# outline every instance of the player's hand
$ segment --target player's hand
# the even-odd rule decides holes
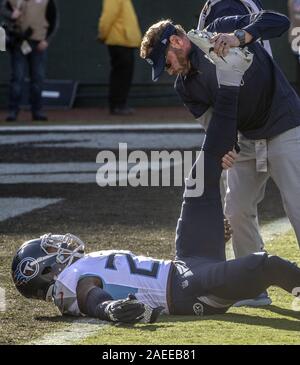
[[[214,45],[214,52],[220,57],[225,57],[229,53],[229,49],[232,47],[239,47],[240,43],[239,39],[233,34],[223,33],[218,33],[211,38],[210,42],[215,44]]]
[[[231,239],[233,231],[231,226],[228,220],[228,219],[225,218],[224,221],[224,235],[225,243],[226,243]]]
[[[232,168],[238,155],[236,151],[234,150],[227,153],[222,159],[222,168],[225,170]]]
[[[112,301],[105,307],[105,312],[109,319],[114,322],[135,323],[152,323],[156,321],[159,315],[163,309],[163,307],[152,308],[149,306],[142,303],[138,302],[135,296],[131,294],[125,299]]]

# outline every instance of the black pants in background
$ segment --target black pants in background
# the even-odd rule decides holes
[[[117,108],[122,108],[126,106],[129,92],[131,85],[133,77],[134,67],[134,56],[135,48],[132,48],[120,46],[108,46],[110,57],[111,70],[110,73],[109,98],[109,104],[110,110]]]

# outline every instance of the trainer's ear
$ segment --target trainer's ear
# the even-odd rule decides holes
[[[182,37],[176,35],[172,35],[169,39],[170,43],[173,48],[179,49],[183,48],[184,42]]]

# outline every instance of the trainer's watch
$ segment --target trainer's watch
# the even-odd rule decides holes
[[[234,34],[238,39],[240,43],[239,47],[241,47],[245,46],[246,42],[246,32],[243,30],[239,29],[234,31]]]

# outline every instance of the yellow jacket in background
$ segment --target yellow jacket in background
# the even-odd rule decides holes
[[[113,45],[138,48],[141,42],[142,37],[136,14],[133,6],[131,0],[103,0],[103,4],[102,13],[99,20],[98,30],[99,32],[99,39],[108,45]]]

